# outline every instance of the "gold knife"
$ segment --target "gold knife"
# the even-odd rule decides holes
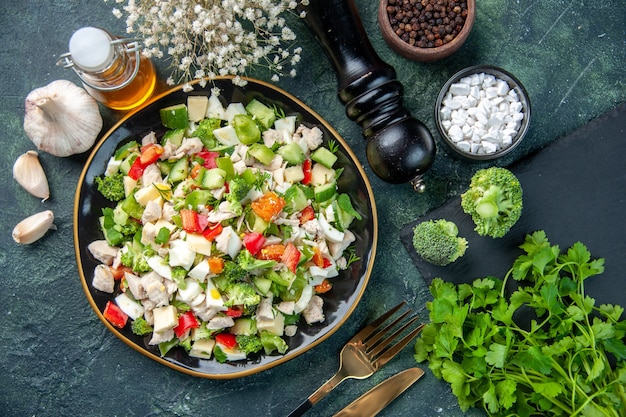
[[[410,368],[395,375],[382,382],[358,398],[338,413],[333,417],[371,417],[375,416],[383,409],[407,389],[423,375],[424,371],[419,368]]]

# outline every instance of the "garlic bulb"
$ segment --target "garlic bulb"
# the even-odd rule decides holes
[[[13,176],[22,187],[31,194],[46,201],[49,197],[50,193],[47,178],[39,160],[37,152],[31,150],[19,156],[16,160],[13,167]]]
[[[14,227],[12,234],[13,239],[20,244],[29,244],[35,242],[45,235],[48,230],[52,229],[56,230],[56,226],[53,224],[54,218],[53,211],[47,210],[35,214],[24,219]]]
[[[102,127],[103,123],[97,102],[82,88],[67,80],[57,80],[43,87],[34,90],[29,93],[25,101],[25,108],[24,129],[27,135],[37,147],[38,149],[60,157],[64,157],[85,152],[92,147]]]

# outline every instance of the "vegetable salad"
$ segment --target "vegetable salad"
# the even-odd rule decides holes
[[[339,193],[336,182],[343,170],[335,167],[337,146],[332,140],[325,147],[321,129],[298,124],[297,119],[254,99],[247,104],[233,103],[224,106],[217,95],[188,97],[188,102],[161,109],[159,113],[166,132],[160,138],[154,132],[121,145],[110,159],[104,174],[96,179],[98,190],[115,205],[103,208],[100,220],[103,238],[88,245],[90,253],[101,262],[95,269],[92,285],[97,290],[112,294],[102,314],[112,325],[121,328],[129,325],[135,334],[146,337],[163,355],[176,346],[182,347],[192,356],[221,362],[243,360],[256,353],[283,354],[288,350],[288,338],[296,334],[298,327],[324,321],[323,294],[332,290],[332,279],[356,260],[352,244],[356,237],[349,229],[354,219],[362,219],[347,194]]]

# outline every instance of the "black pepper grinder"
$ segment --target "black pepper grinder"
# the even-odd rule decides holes
[[[397,80],[394,68],[382,60],[375,52],[368,38],[353,0],[311,0],[307,6],[300,6],[301,11],[306,11],[305,23],[317,38],[335,67],[338,78],[338,97],[345,106],[347,116],[361,126],[363,136],[367,140],[366,155],[369,163],[375,173],[383,180],[390,183],[410,183],[416,191],[422,192],[426,189],[422,177],[433,163],[436,150],[432,134],[424,124],[412,116],[402,105],[403,85]]]

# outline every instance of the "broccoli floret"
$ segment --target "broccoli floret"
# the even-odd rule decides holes
[[[264,260],[255,258],[249,251],[244,249],[237,255],[236,261],[240,268],[246,271],[252,271],[260,269],[267,269],[274,266],[278,263],[273,260]]]
[[[260,351],[263,347],[260,337],[256,335],[245,335],[237,335],[236,338],[237,344],[240,350],[244,352],[247,355],[251,353],[255,353]]]
[[[99,176],[95,178],[97,189],[106,199],[116,202],[125,199],[124,184],[124,174],[118,171],[118,172],[112,175],[106,176]]]
[[[240,177],[235,177],[228,183],[229,191],[226,195],[226,199],[230,205],[230,209],[237,214],[241,216],[243,209],[241,202],[252,188],[252,185],[250,184],[244,179]]]
[[[200,122],[197,129],[192,133],[201,140],[205,148],[210,149],[214,148],[217,143],[216,139],[213,133],[214,130],[221,127],[221,120],[216,118],[208,118],[210,119],[205,119]]]
[[[247,271],[242,268],[237,262],[229,260],[225,260],[224,264],[224,268],[222,274],[227,280],[230,283],[241,281],[247,276]]]
[[[475,225],[475,230],[479,235],[497,238],[503,237],[518,220],[522,212],[522,187],[516,176],[507,169],[499,167],[490,167],[485,169],[478,170],[473,176],[468,189],[461,197],[461,206],[464,212],[470,215]]]
[[[442,219],[431,220],[420,223],[414,228],[413,245],[417,253],[425,260],[433,265],[442,266],[448,265],[464,255],[467,248],[468,244],[466,239],[458,236],[458,229],[455,223]]]
[[[244,282],[238,282],[229,284],[224,292],[227,297],[227,301],[223,305],[230,307],[237,305],[242,305],[245,307],[249,307],[254,306],[260,303],[261,299],[252,285]]]
[[[143,247],[144,246],[137,242],[127,242],[122,249],[120,258],[122,265],[129,267],[136,273],[148,272],[152,270],[152,269],[148,264],[146,257],[147,253],[146,254]]]
[[[144,336],[153,332],[153,328],[147,322],[144,317],[137,317],[132,323],[131,329],[134,334],[140,336]]]

